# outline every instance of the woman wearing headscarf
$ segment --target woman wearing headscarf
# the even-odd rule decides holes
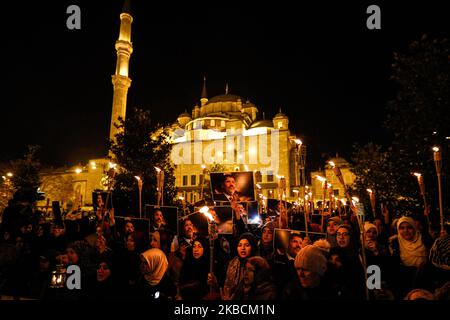
[[[180,295],[183,300],[199,300],[205,297],[208,293],[209,288],[207,282],[209,270],[210,256],[210,251],[209,242],[206,238],[198,237],[194,241],[192,246],[187,249],[186,253],[186,257],[182,266],[179,279]]]
[[[406,294],[406,293],[420,285],[425,285],[422,281],[424,278],[425,267],[427,263],[428,249],[422,238],[422,236],[414,220],[410,217],[402,216],[404,217],[399,218],[396,225],[397,231],[397,236],[390,239],[389,249],[395,266],[396,266],[395,275],[395,281],[394,290],[395,288],[397,298],[403,298]]]
[[[116,280],[116,271],[114,263],[112,258],[103,256],[98,261],[96,275],[96,280],[93,286],[93,290],[90,293],[90,298],[93,300],[111,300],[120,298]]]
[[[272,221],[264,225],[262,229],[262,234],[261,239],[259,245],[259,255],[264,258],[270,263],[272,263],[274,254],[273,249],[273,247],[274,225]]]
[[[163,251],[157,248],[153,248],[146,251],[140,255],[141,259],[141,265],[142,277],[139,283],[140,298],[145,298],[169,300],[173,300],[176,294],[176,288],[168,276],[167,272],[168,270],[168,261]]]
[[[326,238],[329,243],[330,243],[331,247],[332,248],[337,247],[336,234],[337,228],[344,223],[342,221],[339,216],[335,216],[328,219],[326,229],[327,236]]]
[[[255,237],[250,233],[243,233],[239,238],[237,245],[237,255],[229,262],[226,274],[226,277],[223,289],[222,298],[225,300],[234,298],[234,294],[239,285],[242,283],[243,279],[246,262],[247,260],[255,255],[257,248],[257,243]]]
[[[117,248],[117,265],[116,280],[122,289],[120,289],[124,292],[124,296],[132,295],[132,293],[136,288],[139,279],[141,275],[140,264],[141,266],[140,252],[137,246],[138,241],[135,233],[131,233],[126,236],[125,248]]]
[[[365,272],[359,255],[357,239],[354,234],[352,227],[346,224],[337,227],[336,236],[337,247],[330,249],[330,267],[327,276],[331,286],[337,293],[339,297],[343,299],[357,300],[365,299]]]
[[[372,265],[378,265],[382,270],[386,262],[387,250],[383,245],[379,243],[378,238],[378,229],[376,225],[369,222],[364,223],[364,237],[365,243],[364,241],[365,248],[366,262],[367,266]]]
[[[235,300],[274,300],[277,296],[277,289],[272,280],[272,272],[269,263],[263,257],[255,256],[248,259],[246,263],[242,285],[236,290],[235,296]]]

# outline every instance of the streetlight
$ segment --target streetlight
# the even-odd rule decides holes
[[[10,172],[9,172],[5,175],[10,178],[14,175]]]
[[[76,168],[75,171],[76,174],[80,174],[82,171],[82,169],[80,168]]]
[[[134,176],[136,179],[138,183],[139,197],[139,215],[141,219],[142,217],[142,194],[143,180],[138,176]]]
[[[442,192],[441,180],[442,160],[442,156],[439,147],[433,147],[432,149],[434,153],[433,155],[434,157],[435,167],[438,180],[439,201],[440,214],[441,234],[444,232],[443,213]]]

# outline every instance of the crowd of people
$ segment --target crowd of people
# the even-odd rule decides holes
[[[49,223],[27,203],[16,201],[5,210],[0,230],[0,295],[49,300],[127,299],[196,300],[385,300],[444,300],[450,298],[450,267],[449,263],[450,223],[446,223],[444,233],[430,233],[431,228],[421,216],[413,217],[398,212],[398,217],[389,221],[381,216],[361,224],[351,212],[342,216],[336,211],[324,215],[323,226],[318,226],[309,221],[305,227],[304,213],[286,209],[280,204],[279,216],[267,216],[259,226],[246,224],[235,202],[229,203],[234,210],[233,234],[199,233],[187,214],[181,216],[182,224],[178,235],[164,228],[164,224],[155,224],[148,235],[136,229],[131,218],[121,228],[117,227],[114,209],[106,210],[99,208],[93,216],[79,215],[77,219],[65,219]],[[309,237],[295,232],[291,234],[284,259],[274,259],[274,229],[303,229],[323,231],[323,239],[312,241]],[[55,286],[52,280],[56,270],[65,270],[71,265],[79,266],[81,273],[81,288],[72,290],[65,286]],[[379,282],[368,288],[367,266],[377,266],[381,272],[378,276]],[[156,220],[163,220],[158,210]]]

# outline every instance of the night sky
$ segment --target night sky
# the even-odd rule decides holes
[[[338,154],[349,157],[352,143],[387,142],[390,135],[382,129],[386,102],[394,97],[397,89],[390,79],[393,52],[402,51],[424,31],[434,37],[448,37],[448,14],[443,1],[412,1],[368,2],[342,1],[284,4],[277,2],[244,7],[221,2],[213,7],[180,5],[173,3],[156,6],[153,1],[131,0],[134,20],[132,30],[133,52],[130,65],[131,87],[128,94],[128,110],[135,106],[151,110],[154,120],[161,123],[173,122],[186,108],[190,112],[200,97],[203,75],[207,76],[208,97],[224,93],[225,83],[229,83],[230,93],[239,95],[255,103],[270,119],[280,108],[289,116],[291,130],[302,136],[308,147],[308,166],[316,166],[328,155]],[[27,144],[41,144],[43,164],[57,166],[84,163],[89,159],[106,155],[105,141],[108,137],[113,89],[110,76],[114,73],[116,58],[114,44],[118,37],[122,1],[65,1],[18,2],[3,4],[1,23],[3,86],[1,137],[0,161],[16,158],[24,152]],[[366,26],[366,7],[375,3],[381,7],[382,30],[369,30]],[[68,30],[66,26],[66,8],[73,3],[79,5],[82,13],[81,30]]]

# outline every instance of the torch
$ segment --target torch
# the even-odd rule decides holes
[[[217,230],[216,225],[214,218],[210,212],[209,213],[209,208],[208,206],[204,206],[198,211],[201,212],[207,218],[208,222],[208,229],[210,248],[210,273],[213,274],[214,268],[214,241],[217,234]],[[210,294],[212,295],[214,290],[213,285],[210,285]]]
[[[434,160],[436,172],[438,180],[439,203],[440,213],[441,235],[444,231],[443,212],[442,191],[441,180],[442,160],[442,156],[439,147],[433,147],[434,155]]]
[[[334,196],[333,191],[332,184],[329,183],[327,184],[329,196],[329,210],[328,210],[331,216],[331,214],[334,208],[333,203],[333,198]]]
[[[136,179],[138,183],[139,197],[139,215],[141,219],[142,217],[142,191],[143,183],[142,179],[138,176],[135,176]]]
[[[286,185],[286,180],[284,176],[281,176],[277,175],[277,177],[279,180],[278,184],[279,192],[279,206],[280,212],[279,219],[279,223],[280,229],[284,224],[282,223],[282,215],[284,215],[284,210],[282,201],[282,197],[285,195]],[[287,217],[283,217],[284,218],[286,219],[286,228],[287,226]]]
[[[327,188],[328,184],[326,178],[325,178],[318,175],[315,177],[320,181],[322,182],[323,192],[323,200],[322,207],[321,224],[321,229],[323,230],[324,221],[325,207],[326,196],[327,192]]]
[[[329,163],[333,169],[334,173],[343,187],[346,195],[350,202],[350,207],[353,213],[356,215],[358,222],[360,233],[360,240],[362,245],[363,251],[362,249],[363,262],[364,270],[366,270],[365,243],[364,235],[363,216],[363,208],[361,204],[359,204],[359,199],[356,197],[351,197],[345,184],[342,173],[338,167],[337,167],[333,161],[329,161]],[[366,285],[366,299],[369,299],[368,289]],[[368,274],[364,273],[366,282],[367,282],[367,275]],[[358,205],[359,211],[356,206],[356,205]]]
[[[426,198],[425,187],[425,186],[422,174],[418,173],[419,172],[414,172],[413,175],[417,177],[417,179],[419,186],[421,195],[423,199],[424,205],[424,211],[426,216],[429,229],[431,232],[431,227],[428,212],[428,206]]]
[[[201,166],[202,170],[203,180],[201,186],[201,199],[204,199],[204,187],[205,179],[206,169],[206,165],[202,164]]]
[[[303,210],[305,225],[305,229],[306,237],[308,237],[308,231],[307,214],[306,210]],[[294,190],[294,192],[299,193],[299,191],[298,190]],[[307,194],[305,197],[305,202],[307,199]]]
[[[373,215],[374,219],[376,215],[375,207],[376,197],[376,196],[372,189],[369,188],[365,190],[368,192],[370,198],[370,202]]]
[[[356,215],[357,211],[354,205],[353,206],[352,198],[349,193],[346,185],[341,171],[339,167],[337,167],[333,161],[329,161],[329,164],[332,166],[334,173],[338,179],[344,190],[345,195],[346,195],[350,202],[350,207],[353,213],[354,212]]]
[[[258,214],[261,214],[263,209],[263,197],[261,185],[257,183],[256,185],[258,192]]]
[[[164,180],[164,171],[157,167],[154,167],[156,171],[157,183],[157,206],[163,205],[163,198]]]

